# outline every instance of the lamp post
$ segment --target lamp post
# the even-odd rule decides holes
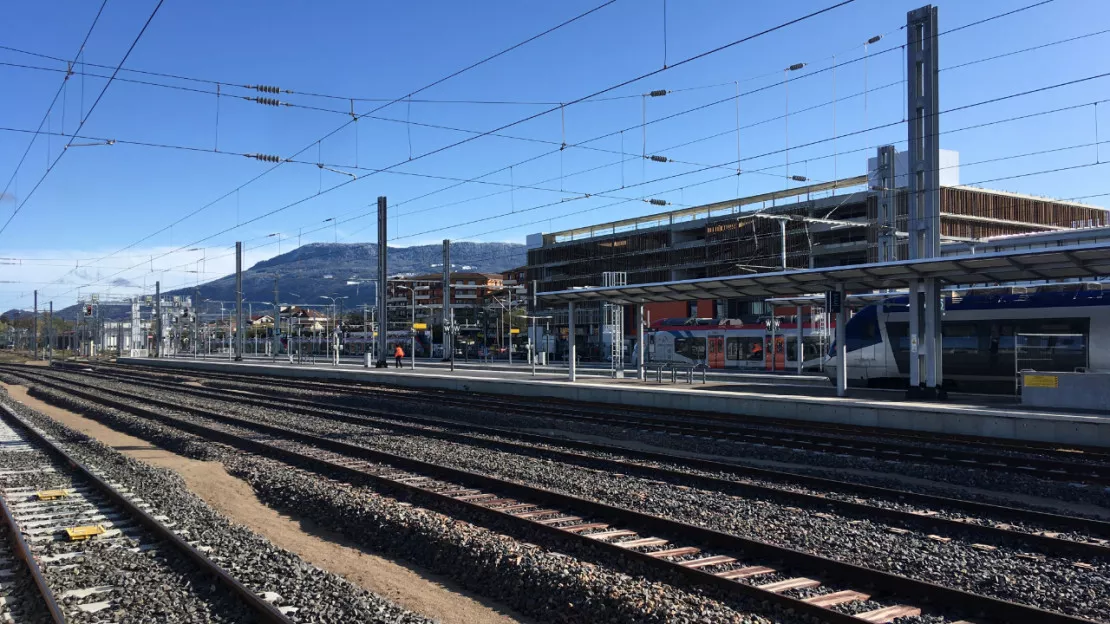
[[[335,342],[334,346],[329,338],[328,343],[328,352],[332,357],[333,365],[338,366],[339,360],[338,346],[339,326],[340,319],[336,318],[334,331],[335,335]],[[332,312],[333,316],[337,314],[337,301],[348,298],[345,296],[334,297],[330,296],[320,296],[320,298],[328,299],[332,301]],[[325,318],[325,334],[327,334],[328,326],[328,322]]]

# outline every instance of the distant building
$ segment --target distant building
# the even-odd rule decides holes
[[[870,189],[866,175],[833,182],[805,186],[550,233],[529,235],[525,281],[536,282],[538,292],[602,285],[602,272],[626,272],[628,284],[659,282],[808,268],[861,264],[878,261],[879,228],[877,224],[879,192]],[[1110,222],[1105,208],[1070,202],[958,185],[958,171],[953,164],[942,177],[940,227],[942,254],[958,248],[964,252],[976,243],[1008,236],[1063,232],[1084,228],[1106,227]],[[712,300],[653,303],[645,306],[648,318],[698,317],[754,319],[767,312],[762,301],[724,298]],[[575,318],[580,341],[598,345],[600,309],[596,305],[578,307]],[[907,259],[907,190],[900,188],[893,192],[896,210],[896,259]],[[561,307],[541,312],[552,315],[556,330],[567,328],[567,309]],[[958,156],[948,151],[945,162],[958,162]]]

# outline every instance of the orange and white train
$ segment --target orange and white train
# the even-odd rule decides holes
[[[800,353],[797,322],[782,322],[772,331],[767,323],[745,323],[735,319],[669,318],[655,321],[645,333],[646,350],[645,361],[674,362],[693,365],[704,364],[713,369],[759,370],[797,372],[800,357],[802,371],[815,371],[820,369],[831,340],[832,327],[826,330],[814,323],[804,322],[802,326]]]

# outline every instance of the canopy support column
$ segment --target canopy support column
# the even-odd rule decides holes
[[[645,354],[646,348],[644,326],[644,305],[640,303],[636,305],[636,319],[637,367],[637,378],[641,381],[646,380],[645,361]]]
[[[576,349],[575,304],[569,301],[568,306],[568,381],[572,382],[576,381]]]
[[[837,288],[841,304],[837,310],[836,323],[836,338],[837,376],[836,385],[838,397],[847,397],[847,367],[846,326],[848,321],[847,304],[844,285],[838,283]]]
[[[909,281],[908,288],[909,314],[909,349],[910,353],[909,362],[909,386],[907,392],[907,398],[919,398],[921,391],[921,329],[922,321],[921,299],[919,289],[919,281],[915,279]]]

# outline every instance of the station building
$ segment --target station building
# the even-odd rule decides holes
[[[861,264],[880,261],[878,215],[880,195],[873,170],[867,175],[814,184],[556,232],[528,235],[526,279],[541,292],[601,286],[604,272],[624,272],[628,285],[752,273]],[[1110,213],[1104,208],[1067,201],[959,185],[957,165],[948,165],[941,177],[940,226],[942,256],[996,247],[1007,238],[1041,235],[1053,238],[1069,232],[1110,226]],[[646,321],[668,318],[730,318],[754,322],[770,314],[793,315],[795,308],[772,310],[764,301],[739,299],[657,302],[645,306]],[[575,310],[578,342],[589,354],[591,346],[601,348],[601,307],[584,305]],[[892,195],[896,208],[895,259],[908,259],[907,227],[908,195],[901,176]],[[565,338],[568,310],[556,308],[538,312],[552,317],[555,334]],[[943,152],[948,163],[958,159],[952,152]],[[632,315],[626,312],[627,335]]]

